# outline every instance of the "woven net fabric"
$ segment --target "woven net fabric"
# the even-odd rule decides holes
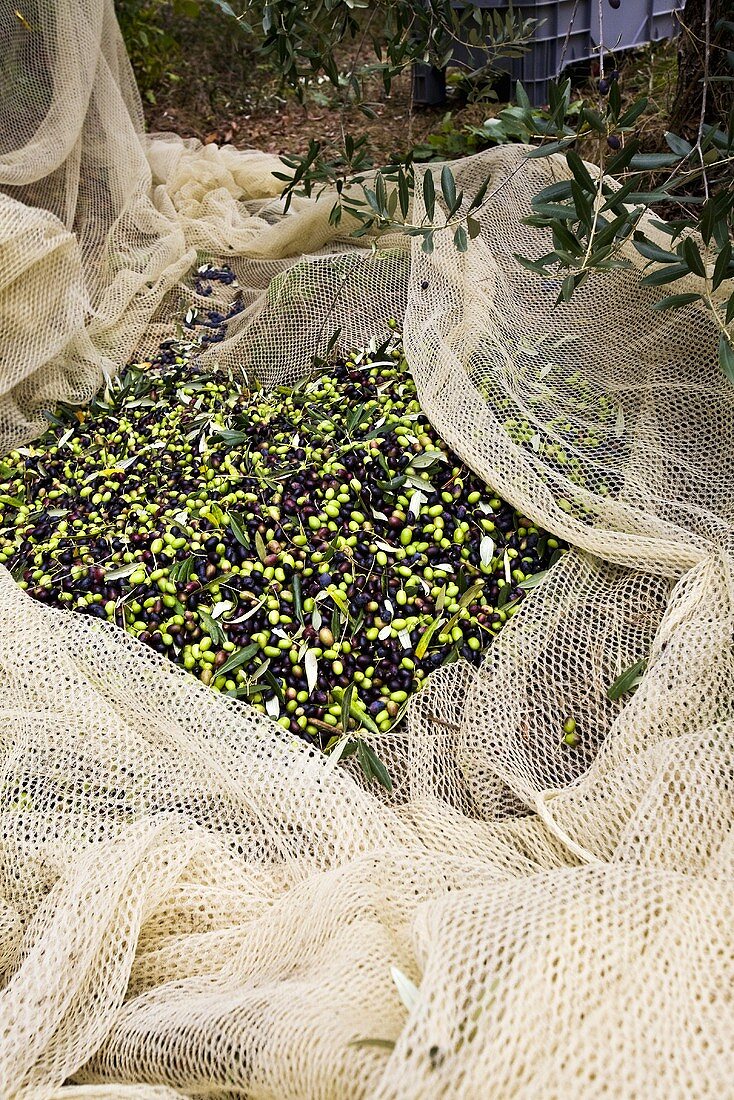
[[[547,252],[543,234],[522,224],[533,194],[564,170],[562,161],[527,159],[523,148],[497,149],[454,166],[467,195],[491,172],[480,237],[461,255],[441,232],[429,257],[397,238],[360,247],[328,226],[329,201],[300,202],[284,217],[272,158],[144,134],[140,104],[109,0],[0,2],[0,440],[6,451],[36,434],[53,402],[87,400],[135,351],[159,341],[197,294],[186,274],[203,254],[228,260],[248,303],[225,342],[203,358],[272,383],[295,379],[338,326],[344,350],[399,319],[423,408],[446,440],[499,494],[574,546],[498,636],[479,672],[461,664],[438,670],[413,700],[405,727],[377,746],[396,781],[392,795],[365,785],[350,767],[335,766],[242,702],[220,696],[113,626],[35,604],[0,570],[0,1094],[30,1100],[161,1100],[174,1097],[335,1098],[728,1096],[734,1076],[733,796],[734,662],[734,390],[717,369],[713,321],[698,305],[662,314],[634,268],[600,275],[558,309],[556,281],[530,275],[513,257]],[[643,657],[648,667],[635,694],[610,702],[606,690],[621,672]],[[562,743],[566,719],[577,722],[578,747]]]

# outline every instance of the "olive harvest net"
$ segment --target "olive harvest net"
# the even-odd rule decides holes
[[[430,257],[397,237],[366,248],[328,226],[329,200],[298,200],[284,217],[272,157],[144,134],[140,102],[109,0],[0,0],[0,439],[6,452],[35,436],[55,401],[87,401],[137,350],[155,347],[197,295],[185,276],[202,255],[227,259],[249,303],[205,361],[258,372],[266,383],[294,380],[339,326],[343,350],[384,331],[388,317],[398,317],[422,406],[449,446],[517,508],[573,545],[499,636],[478,672],[461,663],[436,672],[410,705],[405,726],[376,746],[396,781],[392,794],[366,784],[348,764],[336,766],[243,702],[220,696],[113,625],[36,604],[0,569],[0,1096],[9,1097],[487,1098],[488,1097],[731,1097],[734,1066],[732,751],[734,724],[734,389],[716,366],[714,323],[698,304],[661,314],[635,268],[601,274],[558,309],[556,282],[525,271],[512,256],[545,254],[545,234],[522,224],[533,194],[566,171],[562,160],[527,158],[523,147],[501,148],[454,165],[468,195],[492,172],[479,236],[462,255],[444,232]],[[644,657],[649,662],[636,693],[611,702],[606,691],[623,670]],[[563,744],[563,721],[577,720],[578,749]]]

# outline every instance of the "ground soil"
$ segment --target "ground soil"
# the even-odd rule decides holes
[[[305,104],[299,103],[293,95],[282,96],[273,91],[245,109],[238,109],[237,101],[212,103],[205,92],[182,99],[178,87],[160,92],[155,104],[146,104],[148,130],[172,130],[185,137],[194,136],[205,142],[230,142],[242,148],[250,147],[278,154],[298,154],[306,152],[311,137],[334,149],[340,145],[342,127],[356,137],[367,136],[375,163],[383,163],[396,154],[401,155],[422,142],[439,127],[447,112],[451,111],[456,125],[477,124],[497,110],[492,103],[467,104],[457,99],[440,108],[415,107],[411,101],[409,72],[395,80],[390,96],[383,93],[370,97],[369,105],[376,117],[369,118],[355,108],[342,112],[333,98],[326,93],[315,93],[322,102],[309,95]]]

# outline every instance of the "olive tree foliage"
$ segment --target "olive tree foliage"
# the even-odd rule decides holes
[[[515,102],[502,111],[491,129],[491,141],[534,144],[529,158],[561,153],[567,160],[570,178],[536,195],[529,223],[548,229],[551,246],[542,260],[517,259],[535,273],[564,275],[558,300],[568,300],[594,273],[630,264],[625,254],[630,242],[650,264],[642,281],[671,289],[656,308],[677,309],[698,300],[711,312],[718,330],[721,368],[734,380],[734,258],[732,247],[734,208],[734,21],[726,17],[723,0],[689,0],[682,18],[681,85],[672,117],[688,119],[682,133],[665,132],[665,149],[650,151],[642,142],[646,118],[653,106],[644,95],[625,96],[614,55],[603,44],[604,10],[614,0],[598,0],[602,39],[593,91],[585,100],[573,99],[568,78],[552,83],[546,109],[533,108],[521,84],[516,85]],[[490,77],[501,58],[518,56],[530,41],[536,25],[512,9],[483,9],[470,2],[457,6],[449,0],[207,0],[175,0],[201,7],[208,4],[231,18],[298,97],[305,99],[311,83],[327,81],[344,112],[340,146],[328,149],[314,139],[302,157],[284,157],[283,195],[287,205],[294,194],[336,194],[330,214],[332,225],[347,224],[354,235],[397,230],[421,238],[423,250],[431,252],[436,233],[451,232],[457,250],[466,250],[479,231],[478,213],[491,196],[488,179],[472,196],[462,193],[449,166],[443,167],[437,189],[431,171],[421,178],[423,218],[413,221],[411,199],[418,179],[410,152],[387,167],[373,167],[367,138],[348,133],[348,112],[375,113],[367,95],[377,79],[388,93],[396,76],[418,59],[443,68],[461,42],[471,45],[472,75]],[[666,248],[648,238],[642,227],[644,214],[666,214],[653,223],[669,239]],[[675,283],[692,274],[698,277],[697,289],[680,292]],[[347,69],[340,68],[336,57],[350,57]],[[686,111],[686,95],[694,106]]]
[[[301,99],[306,97],[309,84],[327,78],[345,115],[350,108],[374,118],[374,109],[367,96],[377,82],[388,94],[396,77],[417,60],[444,69],[460,45],[472,47],[463,67],[475,89],[487,88],[500,60],[520,55],[532,38],[536,21],[523,18],[512,9],[488,9],[470,4],[458,6],[450,0],[423,0],[419,3],[402,0],[282,0],[250,0],[237,17],[241,27],[260,39],[260,53],[269,60]],[[282,175],[286,205],[294,194],[337,193],[330,220],[335,227],[348,217],[354,236],[398,230],[421,239],[424,251],[432,252],[435,232],[451,231],[457,249],[464,250],[480,230],[474,214],[486,198],[486,184],[470,197],[459,191],[449,167],[441,175],[441,201],[437,201],[432,176],[426,172],[422,182],[425,216],[418,222],[410,220],[411,201],[416,179],[412,156],[409,152],[398,163],[374,169],[367,137],[350,134],[344,121],[339,148],[327,148],[313,139],[304,157],[283,157],[287,170]],[[337,48],[351,59],[346,70],[337,67]]]
[[[527,268],[538,273],[566,271],[558,300],[568,300],[594,272],[629,265],[621,250],[629,240],[650,265],[642,283],[671,289],[655,308],[667,311],[700,302],[709,310],[717,326],[719,359],[722,369],[734,382],[734,256],[732,245],[734,215],[734,48],[734,21],[713,17],[712,0],[693,0],[699,24],[694,28],[685,25],[687,6],[683,14],[684,41],[692,37],[701,65],[697,78],[692,77],[689,48],[682,51],[687,84],[680,82],[672,115],[694,120],[687,138],[666,130],[664,151],[648,152],[641,148],[641,123],[650,105],[644,95],[624,103],[617,69],[608,65],[604,45],[600,49],[596,101],[580,103],[572,116],[569,81],[554,86],[549,113],[533,112],[520,86],[517,91],[518,107],[510,112],[515,134],[529,140],[542,138],[531,157],[559,151],[565,155],[572,178],[548,187],[535,197],[528,223],[551,230],[553,247],[539,262],[517,257]],[[653,219],[652,225],[669,239],[664,248],[641,229],[643,215],[663,209],[666,219]],[[698,289],[677,292],[675,283],[692,275],[698,277]],[[575,149],[583,139],[587,162],[591,159],[599,171],[591,172]],[[691,85],[694,92],[693,113],[681,99]]]

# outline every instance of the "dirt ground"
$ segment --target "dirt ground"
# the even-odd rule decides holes
[[[370,99],[369,105],[376,117],[369,118],[356,108],[341,112],[324,94],[322,103],[307,102],[304,106],[293,97],[284,98],[274,94],[245,110],[220,106],[214,110],[203,95],[184,103],[176,96],[160,98],[158,103],[146,106],[148,129],[153,130],[172,130],[186,137],[193,136],[205,142],[230,142],[242,148],[251,147],[278,154],[305,153],[311,138],[336,147],[340,141],[342,128],[356,136],[367,136],[374,160],[385,163],[394,153],[400,155],[422,142],[439,127],[448,110],[452,111],[456,124],[479,123],[494,112],[492,103],[464,104],[456,101],[440,108],[415,107],[411,102],[410,75],[406,73],[396,80],[389,96],[384,94]]]

